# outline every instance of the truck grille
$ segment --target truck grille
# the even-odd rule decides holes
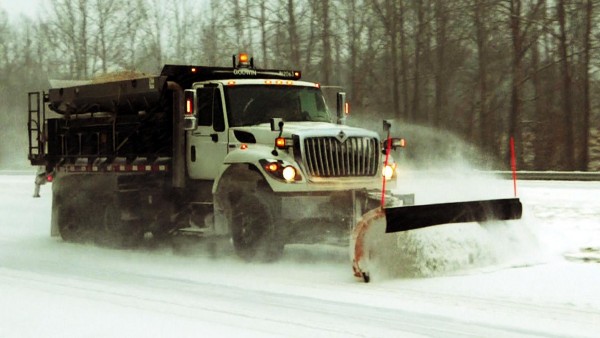
[[[316,137],[304,139],[304,162],[311,176],[316,177],[334,177],[357,176],[375,176],[380,158],[378,143],[376,138],[360,137],[349,137],[343,142],[334,137]]]

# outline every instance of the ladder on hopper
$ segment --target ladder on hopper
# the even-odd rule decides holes
[[[29,151],[28,158],[32,165],[45,165],[44,155],[45,157],[44,148],[45,144],[44,140],[44,136],[45,106],[44,104],[46,96],[46,92],[30,92],[28,98],[28,124],[29,146]]]

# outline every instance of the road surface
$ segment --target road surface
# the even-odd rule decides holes
[[[188,243],[176,249],[169,245],[147,245],[134,250],[118,250],[82,244],[71,244],[49,236],[51,185],[42,186],[42,198],[33,199],[33,175],[0,174],[0,336],[5,337],[109,337],[126,335],[130,337],[196,337],[202,335],[248,337],[404,337],[438,336],[449,337],[595,337],[600,330],[600,264],[577,258],[592,257],[600,244],[600,182],[521,182],[520,191],[525,216],[523,220],[485,229],[476,224],[449,225],[433,230],[414,248],[412,268],[399,274],[389,270],[374,276],[372,283],[364,284],[352,276],[347,249],[322,245],[295,245],[287,247],[282,261],[271,264],[249,264],[237,259],[226,242],[215,253],[206,242]]]

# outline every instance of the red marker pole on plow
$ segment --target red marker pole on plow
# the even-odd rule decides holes
[[[391,140],[390,131],[388,130],[387,140],[386,149],[386,154],[385,158],[384,167],[385,169],[388,165],[390,152],[391,152],[391,144],[392,144]],[[381,204],[381,208],[385,208],[385,197],[386,183],[386,179],[385,175],[381,175],[383,176],[382,181],[382,189]]]
[[[511,162],[511,166],[513,182],[514,196],[515,197],[517,197],[517,184],[516,163],[516,157],[515,150],[514,137],[510,136],[510,142]]]
[[[370,282],[370,276],[368,267],[369,263],[370,249],[365,244],[367,232],[372,231],[382,235],[385,234],[385,222],[380,220],[385,220],[385,215],[384,211],[385,205],[386,177],[382,174],[381,206],[366,213],[362,217],[355,226],[350,239],[350,254],[352,261],[354,276],[362,279],[366,282]],[[392,141],[389,129],[387,135],[386,154],[384,164],[384,169],[388,164],[392,145]]]

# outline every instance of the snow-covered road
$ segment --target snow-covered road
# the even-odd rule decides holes
[[[272,264],[247,264],[237,259],[227,247],[220,248],[218,259],[202,244],[189,244],[176,251],[170,246],[144,247],[134,250],[116,250],[87,245],[70,244],[49,236],[51,189],[49,185],[42,187],[42,199],[32,199],[33,175],[0,175],[0,337],[100,337],[115,336],[144,337],[194,337],[202,335],[248,337],[284,336],[289,337],[409,337],[413,336],[476,337],[532,336],[593,337],[600,334],[600,263],[564,259],[564,253],[579,254],[581,248],[600,248],[600,182],[520,182],[520,196],[524,205],[524,220],[509,225],[510,231],[486,230],[485,240],[502,243],[502,250],[494,249],[494,259],[474,264],[481,256],[471,257],[467,266],[437,271],[432,267],[420,277],[381,277],[366,285],[352,278],[347,249],[320,245],[287,247],[282,261]],[[473,226],[456,225],[437,229],[436,238],[447,236],[455,242],[461,235],[470,239],[463,244],[466,251],[472,250],[472,240],[482,240],[481,234],[473,234]],[[443,246],[430,245],[429,251],[444,250]]]

